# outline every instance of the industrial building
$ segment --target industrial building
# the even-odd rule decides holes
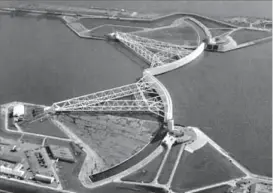
[[[53,145],[49,145],[49,149],[51,153],[53,158],[56,159],[61,160],[59,161],[70,162],[72,163],[75,162],[74,156],[73,155],[69,148],[61,146]]]
[[[260,183],[255,183],[257,184],[252,184],[250,188],[250,193],[271,193],[272,191],[272,185],[269,185],[268,183],[268,185]]]
[[[12,169],[13,168],[6,167],[2,165],[0,167],[0,172],[1,174],[10,175],[14,177],[17,177],[24,178],[25,171],[21,170],[22,169],[22,165],[16,166],[16,167]]]
[[[54,181],[54,177],[44,175],[40,174],[36,174],[34,177],[34,179],[43,183],[46,183],[50,184]]]

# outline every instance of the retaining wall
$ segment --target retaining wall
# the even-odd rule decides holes
[[[162,66],[157,66],[159,67],[147,69],[152,75],[157,75],[165,73],[173,70],[183,66],[191,62],[201,55],[203,52],[205,48],[205,43],[201,43],[193,52],[181,59],[176,61]]]
[[[186,17],[185,19],[187,19],[195,23],[200,27],[201,27],[206,35],[209,39],[210,41],[212,38],[212,34],[211,33],[205,25],[199,21],[195,19],[190,17]]]
[[[148,81],[151,81],[155,83],[155,87],[154,88],[157,92],[161,98],[164,104],[164,109],[165,113],[164,117],[165,121],[173,119],[173,109],[172,100],[170,95],[168,91],[162,83],[156,78],[153,75],[150,71],[150,69],[146,69],[145,71],[144,69],[143,75],[144,79]]]

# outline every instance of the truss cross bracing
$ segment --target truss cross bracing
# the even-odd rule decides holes
[[[192,51],[187,49],[186,50],[184,46],[181,46],[169,43],[159,41],[147,38],[137,36],[132,34],[119,32],[115,32],[115,38],[117,39],[135,52],[140,56],[144,58],[149,64],[150,62],[151,67],[161,66],[169,63],[180,58],[182,58],[191,53]],[[176,56],[179,58],[172,58]]]
[[[82,96],[73,98],[63,101],[54,103],[52,106],[53,110],[58,112],[63,111],[148,111],[160,116],[164,116],[164,105],[161,99],[158,95],[154,88],[154,82],[148,82],[144,77],[135,83],[98,92],[87,95]],[[120,99],[128,96],[133,96],[133,100],[122,100]]]

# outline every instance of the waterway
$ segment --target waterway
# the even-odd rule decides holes
[[[255,173],[272,176],[272,140],[271,109],[272,67],[271,63],[272,57],[272,42],[262,44],[222,54],[218,53],[206,53],[197,61],[192,64],[161,76],[159,78],[168,89],[173,99],[175,122],[180,124],[198,126],[221,146],[234,155],[236,159]],[[142,67],[117,50],[113,46],[101,41],[87,40],[78,38],[58,20],[54,20],[19,17],[0,16],[0,104],[16,100],[50,105],[52,102],[133,82],[141,75]],[[271,17],[272,2],[251,1],[247,2],[225,1],[218,2],[212,1],[171,2],[127,1],[106,1],[96,2],[84,3],[89,6],[113,7],[148,12],[155,12],[168,13],[172,11],[178,11],[193,12],[210,16],[244,16]],[[66,2],[71,5],[84,5],[82,3]]]

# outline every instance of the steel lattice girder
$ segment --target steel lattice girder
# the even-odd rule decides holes
[[[159,64],[163,65],[162,61],[158,58],[156,56],[155,57],[153,52],[145,48],[145,46],[141,44],[142,43],[136,41],[131,38],[129,34],[116,32],[116,38],[123,43],[128,47],[134,51],[139,55],[145,59],[150,63],[155,62]]]
[[[56,110],[59,108],[65,107],[69,107],[75,105],[76,105],[79,103],[93,103],[91,102],[97,103],[97,102],[111,99],[120,98],[134,94],[142,90],[142,86],[141,88],[138,87],[139,85],[135,83],[127,85],[126,85],[119,87],[114,88],[90,94],[78,97],[73,98],[55,103],[54,102],[53,106]]]
[[[138,36],[131,33],[115,32],[117,33],[121,36],[125,36],[128,37],[133,40],[139,43],[147,45],[147,47],[156,49],[160,50],[172,48],[173,49],[183,50],[186,48],[182,45],[178,45],[170,43],[159,41],[152,39]]]
[[[150,62],[152,68],[153,67],[160,66],[166,64],[166,61],[164,64],[164,61],[168,60],[167,63],[171,61],[170,60],[175,55],[180,57],[181,58],[191,53],[193,51],[185,49],[183,47],[176,45],[149,39],[126,33],[116,32],[116,38],[127,46],[133,50],[139,55],[145,59],[149,62]],[[152,49],[154,51],[158,51],[160,52],[154,53],[146,48]]]
[[[129,111],[142,111],[151,112],[163,117],[164,115],[164,103],[163,105],[161,101],[156,101],[128,100],[108,100],[95,105],[85,105],[74,107],[66,108],[62,108],[61,111]]]
[[[154,83],[145,81],[143,77],[136,83],[131,84],[102,91],[78,97],[73,98],[66,100],[54,103],[52,106],[55,111],[57,111],[63,109],[67,109],[72,108],[79,107],[83,105],[90,105],[99,103],[106,100],[111,100],[140,93],[155,94],[157,93],[152,88]],[[144,98],[143,94],[142,95]]]
[[[142,45],[138,42],[132,39],[129,35],[130,34],[122,33],[117,32],[116,34],[116,38],[123,43],[128,47],[134,51],[139,55],[149,62],[153,68],[156,65],[163,65],[164,63],[151,51],[145,48],[146,47]]]

